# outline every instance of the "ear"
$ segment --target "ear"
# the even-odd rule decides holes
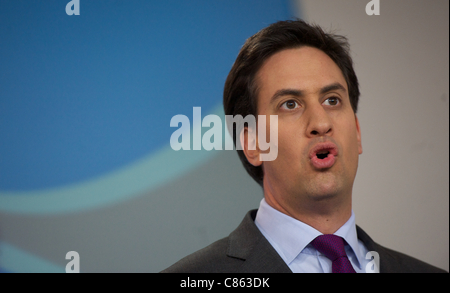
[[[260,154],[261,152],[257,143],[258,142],[257,137],[256,130],[247,127],[243,127],[245,128],[241,131],[240,137],[240,141],[242,145],[242,149],[249,163],[256,167],[261,166],[262,162],[260,159]]]
[[[362,154],[363,150],[362,151],[361,134],[359,121],[355,113],[355,118],[356,126],[357,136],[358,146],[359,154]]]

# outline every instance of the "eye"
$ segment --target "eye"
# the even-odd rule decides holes
[[[331,106],[335,106],[339,104],[340,102],[339,98],[335,97],[329,97],[331,98],[327,98],[324,102],[325,105]]]
[[[287,110],[293,110],[299,106],[298,103],[294,100],[290,100],[285,102],[280,106],[283,108]]]

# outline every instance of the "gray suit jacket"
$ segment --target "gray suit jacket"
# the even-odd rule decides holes
[[[164,273],[291,273],[290,269],[267,240],[264,237],[256,226],[254,222],[257,210],[249,211],[241,223],[229,236],[218,241],[182,259],[168,268],[162,271]],[[389,249],[375,243],[362,229],[357,226],[357,237],[365,244],[369,251],[374,251],[378,252],[380,259],[380,273],[445,273],[445,271],[403,254]]]

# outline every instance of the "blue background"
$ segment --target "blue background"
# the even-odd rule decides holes
[[[67,185],[95,177],[133,162],[167,145],[174,129],[169,127],[170,118],[178,113],[192,117],[192,107],[200,105],[205,114],[221,102],[224,81],[240,47],[246,38],[268,24],[289,16],[288,3],[281,1],[260,0],[234,1],[136,1],[110,0],[80,1],[80,15],[67,16],[64,6],[70,1],[54,0],[38,1],[2,0],[0,12],[1,30],[0,57],[0,191],[26,191]]]

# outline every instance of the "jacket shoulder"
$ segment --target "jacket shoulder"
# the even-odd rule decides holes
[[[380,273],[447,273],[446,271],[431,265],[415,258],[407,255],[403,253],[390,249],[380,245],[372,240],[358,225],[357,230],[358,237],[365,245],[369,250],[377,252],[379,254],[380,268]]]
[[[383,251],[384,261],[382,260],[380,254],[380,260],[381,272],[398,273],[447,273],[446,271],[431,265],[427,263],[415,258],[400,252],[384,247],[380,246],[380,250]]]
[[[266,239],[264,237],[256,226],[254,222],[257,210],[251,210],[245,217],[239,226],[227,237],[220,240],[182,259],[162,272],[167,273],[232,273],[283,272],[287,273],[292,272]]]
[[[161,272],[162,273],[212,273],[231,272],[235,270],[236,266],[242,265],[242,260],[234,258],[227,257],[226,253],[229,241],[228,236],[215,242],[208,246],[185,257]]]

